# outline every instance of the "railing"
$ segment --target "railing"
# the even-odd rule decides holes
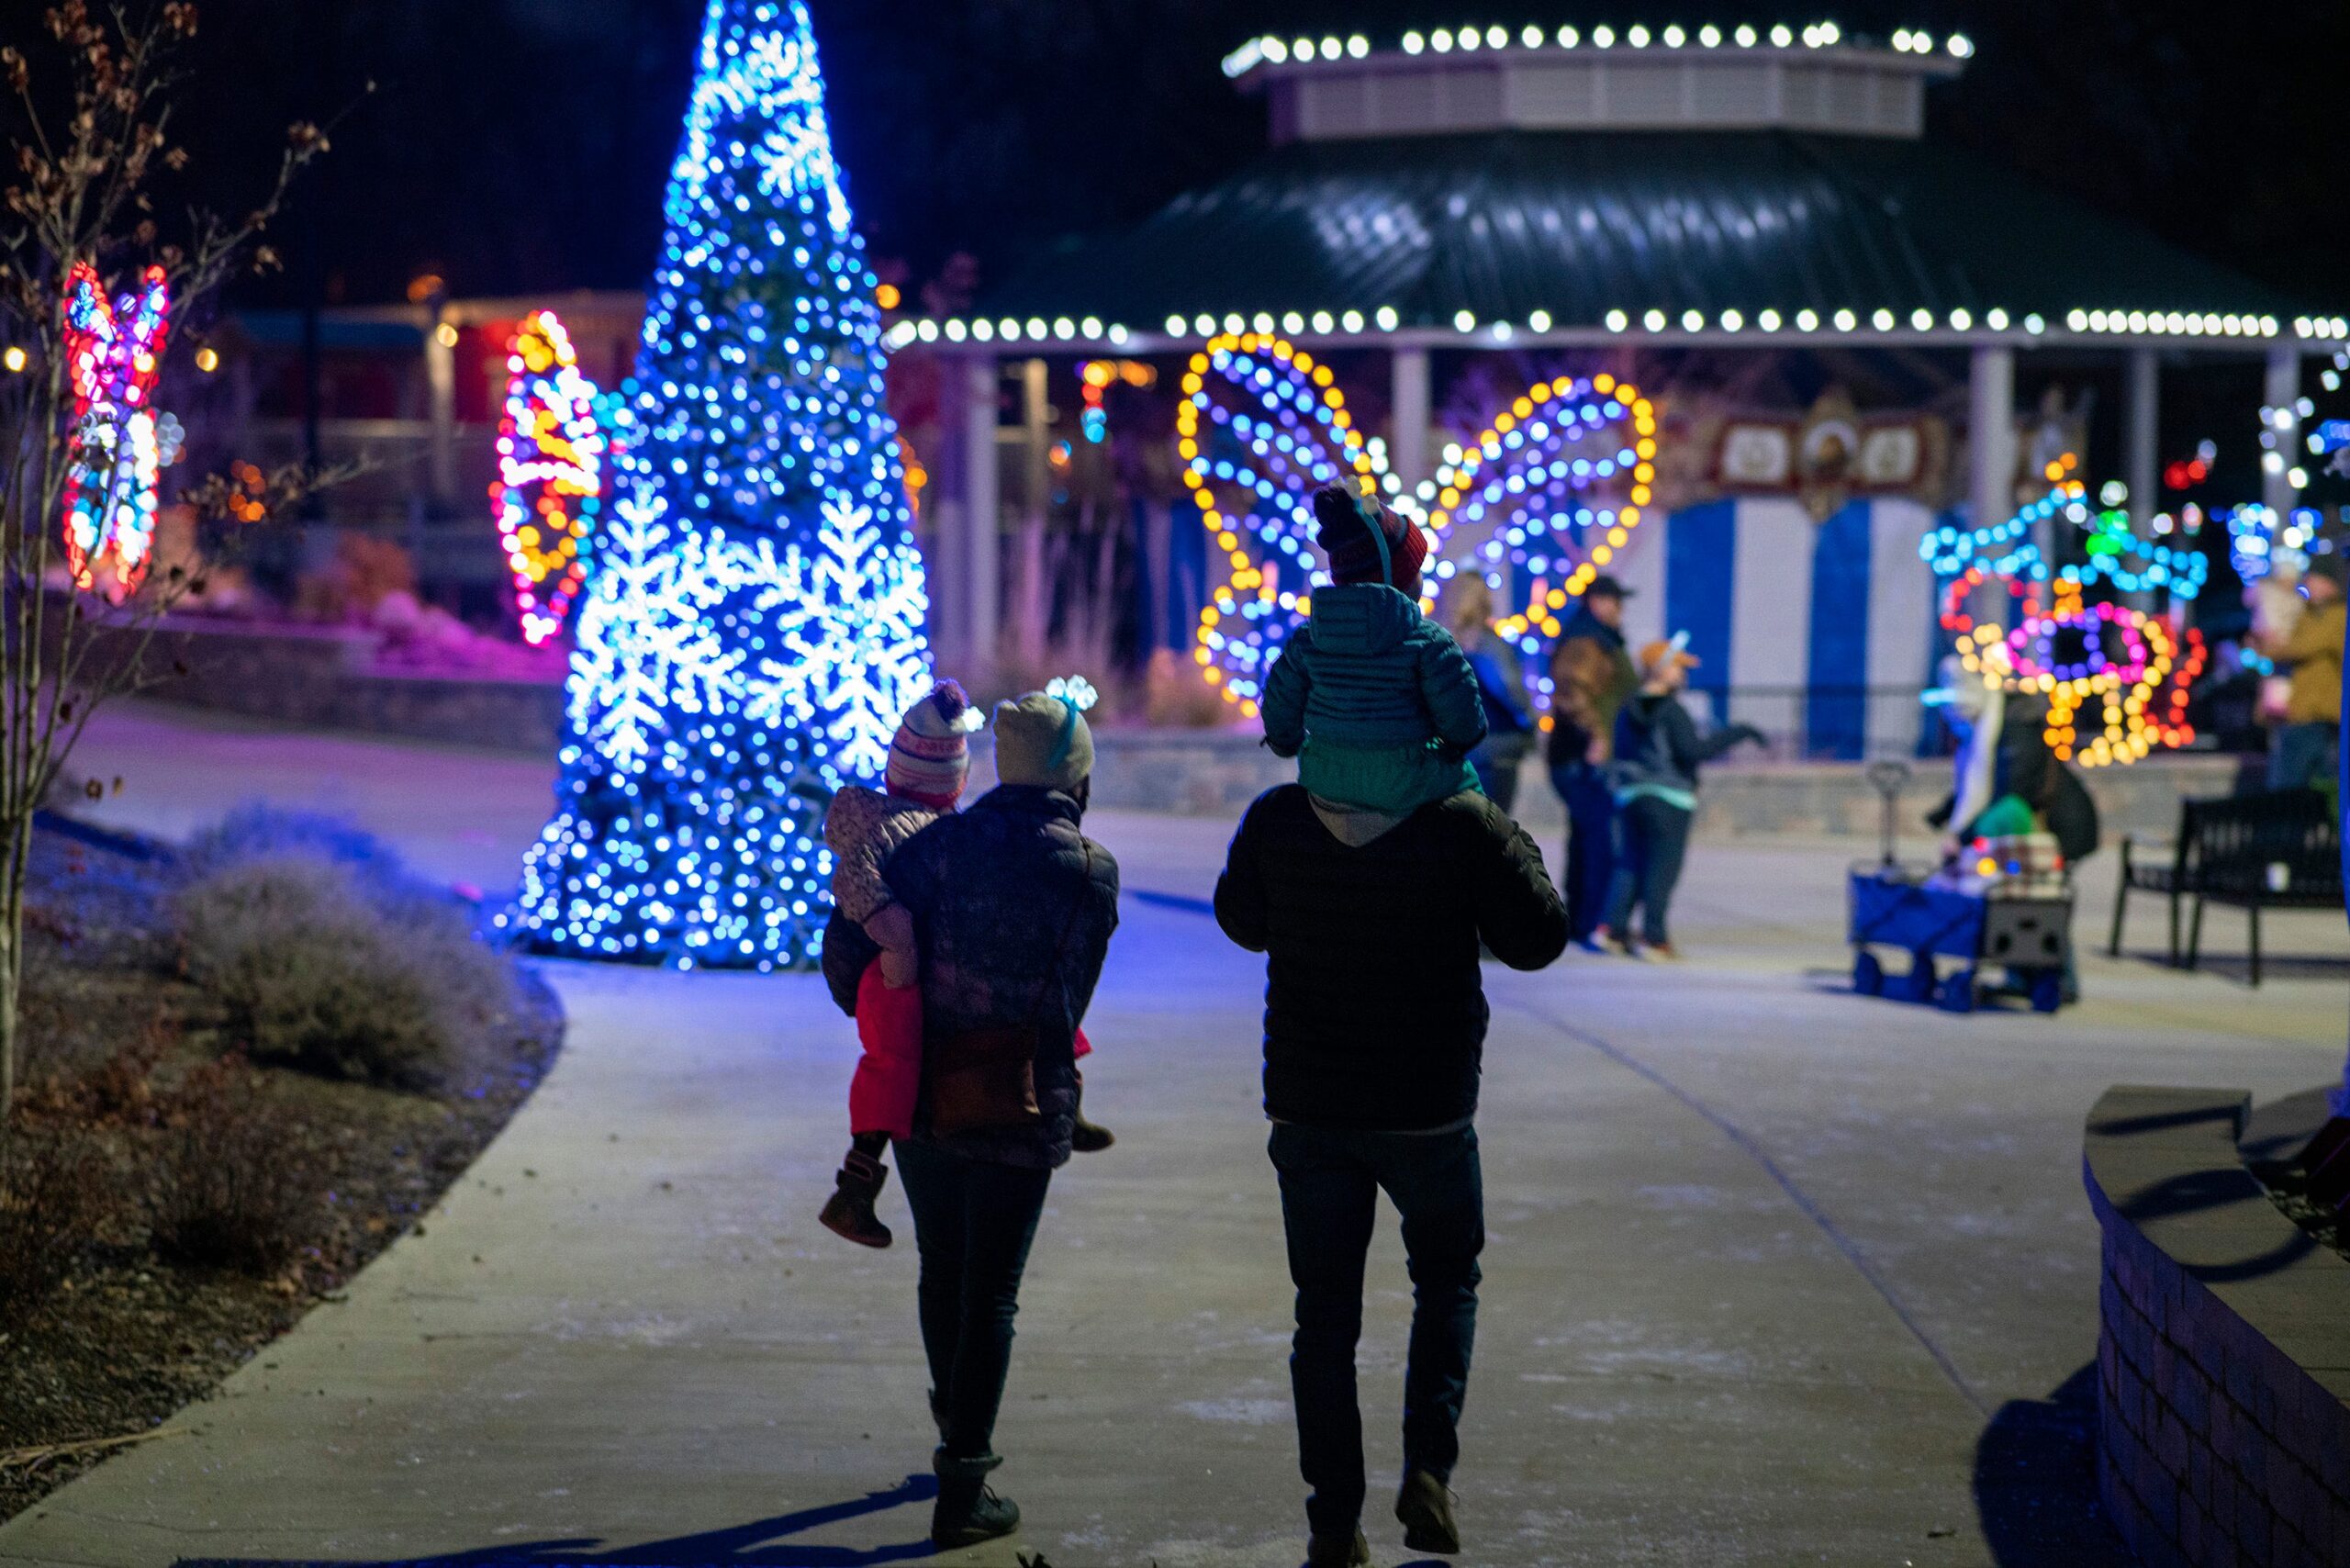
[[[427,421],[397,420],[328,420],[320,423],[319,461],[328,468],[356,462],[362,472],[318,497],[318,517],[305,524],[304,555],[314,562],[332,558],[334,534],[348,530],[394,541],[409,551],[421,585],[491,589],[505,581],[506,569],[491,522],[488,492],[497,474],[494,430],[482,425],[458,425],[453,445],[457,491],[449,515],[440,515],[431,502],[431,426]],[[248,423],[236,455],[267,469],[308,460],[307,432],[300,420],[265,419]]]
[[[1763,686],[1692,687],[1686,700],[1705,728],[1733,722],[1749,723],[1764,733],[1762,754],[1774,759],[1794,761],[1854,761],[1943,756],[1955,749],[1946,724],[1922,700],[1923,682],[1917,686]]]

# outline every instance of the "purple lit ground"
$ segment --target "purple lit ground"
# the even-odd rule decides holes
[[[1472,1564],[2100,1563],[2109,1549],[2084,1511],[2077,1407],[2053,1401],[2092,1359],[2098,1250],[2078,1178],[2080,1117],[2113,1081],[2240,1085],[2269,1096],[2334,1077],[2343,1057],[2344,922],[2311,914],[2274,922],[2273,949],[2332,961],[2287,964],[2256,993],[2226,969],[2191,976],[2090,957],[2085,1005],[2061,1014],[1957,1017],[1842,993],[1841,873],[1852,844],[1701,844],[1679,919],[1693,962],[1671,970],[1576,956],[1538,977],[1497,974],[1483,1117],[1492,1238],[1459,1490]],[[430,1221],[165,1439],[129,1451],[0,1531],[0,1563],[405,1562],[463,1552],[498,1562],[839,1564],[926,1561],[925,1508],[902,1484],[928,1465],[910,1249],[852,1251],[812,1220],[840,1148],[850,1036],[812,980],[552,967],[574,1021],[566,1053],[541,1092]],[[1291,1568],[1304,1545],[1284,1366],[1289,1294],[1254,1083],[1258,968],[1199,915],[1229,824],[1103,813],[1093,828],[1122,857],[1130,895],[1096,1014],[1088,1104],[1122,1139],[1058,1178],[1025,1290],[998,1480],[1029,1517],[1018,1545],[1063,1568]],[[544,812],[552,768],[420,745],[269,734],[151,708],[115,714],[92,736],[83,771],[127,780],[109,819],[177,834],[253,795],[347,812],[442,878],[503,886]],[[1391,1472],[1407,1287],[1392,1228],[1375,1248],[1363,1364],[1373,1475]],[[1406,1557],[1374,1489],[1374,1561]],[[2084,928],[2100,927],[2110,865],[2091,864]],[[2207,939],[2231,952],[2241,919],[2216,913]],[[1011,1544],[947,1560],[1010,1568]]]

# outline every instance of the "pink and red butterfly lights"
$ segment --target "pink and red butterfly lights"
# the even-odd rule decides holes
[[[136,590],[146,573],[152,551],[160,470],[178,456],[180,433],[176,423],[151,406],[168,330],[170,306],[166,274],[160,265],[145,269],[136,291],[110,300],[97,270],[86,262],[73,265],[66,280],[64,342],[73,404],[63,500],[63,540],[69,571],[77,588],[92,588],[104,575],[124,597]]]

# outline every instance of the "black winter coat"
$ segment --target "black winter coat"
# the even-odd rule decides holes
[[[1763,738],[1753,726],[1739,722],[1700,738],[1690,713],[1676,695],[1642,691],[1628,701],[1618,716],[1608,777],[1613,787],[1621,791],[1644,783],[1693,792],[1698,789],[1700,768],[1742,742]]]
[[[1275,1120],[1332,1128],[1410,1131],[1446,1127],[1475,1113],[1488,1014],[1480,969],[1480,940],[1511,968],[1536,970],[1559,958],[1568,940],[1567,916],[1532,840],[1485,797],[1469,792],[1422,808],[1390,832],[1356,848],[1325,827],[1302,786],[1285,785],[1260,796],[1242,821],[1215,893],[1215,913],[1224,931],[1241,946],[1269,954],[1264,1084],[1266,1113]]]
[[[971,1159],[1048,1170],[1068,1161],[1077,1096],[1073,1040],[1091,999],[1117,920],[1118,869],[1114,857],[1079,832],[1080,807],[1067,794],[1033,787],[1004,785],[960,813],[945,815],[901,846],[883,866],[884,879],[913,918],[919,948],[926,1038],[1035,1023],[1041,1036],[1034,1071],[1042,1122],[1025,1128],[978,1131],[934,1140],[928,1131],[927,1090],[916,1104],[915,1137]],[[878,951],[859,925],[835,913],[826,931],[823,971],[836,1003],[854,1016],[858,979]]]

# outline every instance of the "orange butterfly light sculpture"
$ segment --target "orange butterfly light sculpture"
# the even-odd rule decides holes
[[[506,406],[498,443],[500,477],[490,488],[499,537],[513,578],[516,608],[523,635],[534,645],[554,637],[585,584],[592,539],[613,451],[609,408],[595,384],[581,372],[570,336],[554,312],[537,309],[523,320],[510,343]]]

